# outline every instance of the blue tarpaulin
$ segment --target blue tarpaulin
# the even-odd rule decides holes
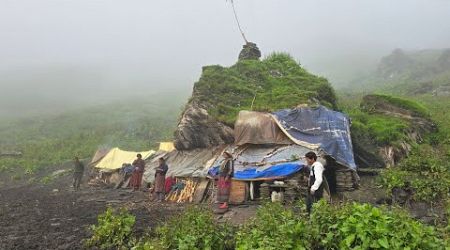
[[[281,128],[289,138],[299,145],[305,146],[314,149],[318,149],[323,151],[328,155],[332,156],[337,162],[352,169],[356,170],[350,133],[350,125],[349,118],[342,113],[330,110],[323,106],[315,108],[308,108],[284,109],[273,113],[274,117]]]
[[[301,170],[304,166],[304,164],[300,162],[289,162],[291,163],[286,163],[274,165],[266,168],[262,169],[258,167],[249,167],[239,171],[235,171],[233,179],[244,180],[267,179],[276,179],[281,177],[285,177],[295,173]],[[218,175],[219,165],[210,169],[208,173],[209,175],[214,176]]]

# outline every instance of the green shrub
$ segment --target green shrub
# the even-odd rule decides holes
[[[440,239],[438,234],[432,227],[424,225],[417,221],[412,219],[403,211],[389,211],[385,209],[374,207],[368,204],[362,204],[354,203],[345,205],[341,207],[332,207],[325,202],[321,201],[313,206],[313,212],[311,218],[311,225],[309,226],[314,236],[314,246],[325,249],[444,249],[444,241]]]
[[[91,238],[86,241],[86,247],[98,247],[101,249],[128,249],[132,245],[134,240],[132,237],[132,229],[135,223],[135,216],[132,215],[124,209],[115,212],[112,208],[108,208],[105,213],[98,215],[98,221],[97,225],[92,225],[91,230],[93,234]]]
[[[198,207],[189,207],[179,216],[175,216],[162,226],[157,228],[156,232],[159,238],[160,245],[167,249],[178,249],[183,250],[204,249],[216,250],[227,249],[233,249],[234,245],[233,228],[226,224],[219,224],[215,222],[212,212],[204,208]]]
[[[268,203],[259,208],[256,216],[240,228],[236,236],[236,249],[243,249],[444,249],[445,244],[443,239],[439,238],[438,232],[431,227],[423,224],[409,217],[406,212],[399,210],[390,211],[384,208],[379,208],[366,204],[355,203],[340,205],[330,205],[323,200],[315,204],[310,218],[304,212],[304,208],[299,211],[286,208],[279,204]]]
[[[394,168],[384,170],[381,174],[379,180],[382,186],[386,188],[389,195],[393,187],[403,187],[407,181],[414,188],[415,192],[414,196],[416,200],[429,201],[433,201],[442,199],[446,199],[450,197],[450,159],[449,155],[445,154],[445,151],[434,148],[428,145],[415,146],[407,158],[400,162],[398,166]]]
[[[305,220],[301,220],[300,217],[294,215],[293,211],[285,208],[280,203],[267,203],[257,210],[256,217],[251,219],[249,222],[242,226],[236,235],[236,249],[268,249],[309,249],[308,229]]]

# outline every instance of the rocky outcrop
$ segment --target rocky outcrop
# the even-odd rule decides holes
[[[175,139],[174,143],[176,148],[179,150],[184,150],[196,148],[205,148],[223,144],[232,143],[234,140],[233,129],[218,121],[213,117],[209,115],[207,109],[198,104],[192,103],[188,103],[183,113],[175,132]]]
[[[234,142],[233,125],[240,110],[248,110],[269,112],[285,108],[292,108],[301,103],[311,104],[316,103],[332,108],[336,108],[336,97],[333,89],[326,79],[314,75],[303,69],[299,63],[289,55],[284,53],[274,53],[260,61],[261,53],[255,43],[249,43],[244,45],[237,62],[229,67],[225,67],[218,65],[204,66],[199,80],[194,84],[193,93],[181,116],[178,126],[174,134],[175,140],[175,147],[180,150],[199,148],[206,148],[223,144],[228,144]]]
[[[362,111],[372,115],[382,115],[385,119],[394,118],[400,118],[408,124],[408,128],[404,131],[405,135],[401,140],[390,142],[384,145],[378,145],[369,139],[368,135],[359,131],[353,134],[353,140],[356,160],[358,165],[372,167],[388,167],[396,165],[398,162],[408,155],[412,148],[412,145],[423,141],[424,135],[437,131],[437,126],[428,116],[425,109],[416,103],[397,98],[381,95],[366,95],[360,105]]]

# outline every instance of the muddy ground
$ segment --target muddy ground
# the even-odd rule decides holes
[[[0,183],[0,249],[84,249],[82,241],[90,237],[89,226],[96,223],[98,214],[103,213],[108,206],[117,207],[127,207],[136,217],[135,234],[138,236],[155,227],[162,222],[182,211],[187,205],[174,203],[151,203],[148,192],[132,192],[128,189],[118,189],[90,186],[84,182],[80,191],[74,192],[71,186],[71,174],[66,174],[55,178],[51,182],[44,184],[38,181],[29,184],[25,181],[9,183],[3,179]],[[348,192],[341,195],[333,202],[340,202],[344,200],[364,202],[375,204],[385,196],[384,191],[376,188],[373,177],[362,176],[360,189],[353,192]],[[217,215],[217,221],[227,220],[234,224],[240,224],[254,215],[258,205],[254,204],[243,205],[231,207],[231,211],[223,215]],[[412,216],[431,224],[442,217],[442,212],[431,209],[427,204],[415,203],[410,209]],[[42,175],[36,180],[41,179],[46,176]]]
[[[96,223],[98,214],[103,213],[108,206],[117,207],[126,207],[136,216],[135,235],[140,235],[183,210],[186,205],[173,203],[156,203],[150,201],[148,192],[139,191],[133,192],[128,189],[117,189],[101,187],[93,187],[83,183],[81,190],[76,192],[71,187],[71,178],[70,173],[57,178],[45,184],[36,181],[30,185],[24,182],[5,183],[3,180],[0,189],[0,249],[85,249],[82,242],[91,236],[89,226]],[[218,215],[217,219],[239,223],[255,214],[256,205],[244,205],[246,206],[233,207],[231,212],[222,217]]]
[[[90,236],[89,226],[96,223],[97,215],[105,210],[107,206],[117,207],[122,206],[132,207],[131,211],[137,218],[135,231],[139,234],[149,227],[153,227],[162,221],[183,208],[177,204],[149,206],[146,201],[146,192],[133,192],[110,189],[99,189],[84,187],[80,192],[74,192],[68,187],[25,185],[25,186],[2,189],[0,193],[0,249],[83,249],[82,241]]]

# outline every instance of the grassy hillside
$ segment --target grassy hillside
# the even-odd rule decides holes
[[[421,101],[430,111],[431,118],[437,123],[438,131],[427,136],[421,144],[415,146],[409,156],[399,164],[398,168],[389,169],[385,170],[381,180],[383,185],[389,189],[396,186],[402,186],[408,183],[416,190],[415,198],[419,200],[443,202],[450,199],[450,116],[448,112],[450,109],[450,98],[446,97],[436,97],[429,95],[416,96],[416,99]]]
[[[450,49],[438,50],[404,51],[397,49],[387,56],[381,59],[376,71],[364,78],[353,80],[353,89],[339,90],[340,107],[350,114],[353,120],[352,129],[352,135],[367,145],[372,143],[379,146],[390,144],[407,140],[406,133],[411,127],[401,119],[389,117],[384,114],[370,113],[371,107],[360,107],[361,98],[367,94],[380,93],[379,102],[387,101],[410,110],[416,114],[430,119],[437,124],[438,131],[425,135],[421,142],[413,144],[409,156],[398,163],[396,167],[384,170],[379,182],[389,191],[394,187],[409,185],[415,189],[415,199],[442,203],[450,199],[450,113],[450,98],[447,92],[450,87]],[[393,94],[400,97],[392,97]]]
[[[175,94],[170,96],[142,96],[138,98],[124,100],[106,105],[83,109],[78,111],[72,111],[56,115],[47,115],[37,116],[25,119],[9,121],[0,121],[0,136],[1,140],[0,147],[1,151],[19,151],[23,153],[23,157],[17,158],[0,157],[0,171],[6,170],[19,173],[24,172],[31,173],[42,167],[63,162],[77,155],[84,158],[92,155],[94,151],[100,147],[112,147],[117,146],[125,150],[142,150],[157,147],[158,142],[172,139],[172,134],[176,124],[180,108],[185,99],[181,94]]]
[[[380,62],[377,67],[373,72],[357,79],[348,79],[349,84],[352,88],[348,88],[344,91],[351,92],[366,92],[381,91],[392,94],[403,95],[412,95],[430,93],[434,90],[442,86],[450,87],[450,49],[435,49],[412,51],[406,51],[399,49],[395,49],[391,54],[381,58]]]
[[[213,66],[204,67],[201,77],[194,87],[194,92],[191,101],[197,101],[207,106],[209,113],[221,121],[231,125],[233,124],[237,114],[240,110],[249,109],[263,111],[272,111],[277,109],[294,107],[299,104],[306,103],[312,104],[318,102],[324,105],[332,108],[336,108],[336,97],[333,89],[325,78],[315,76],[309,73],[304,69],[288,54],[277,53],[269,56],[263,60],[241,60],[231,67]]]

